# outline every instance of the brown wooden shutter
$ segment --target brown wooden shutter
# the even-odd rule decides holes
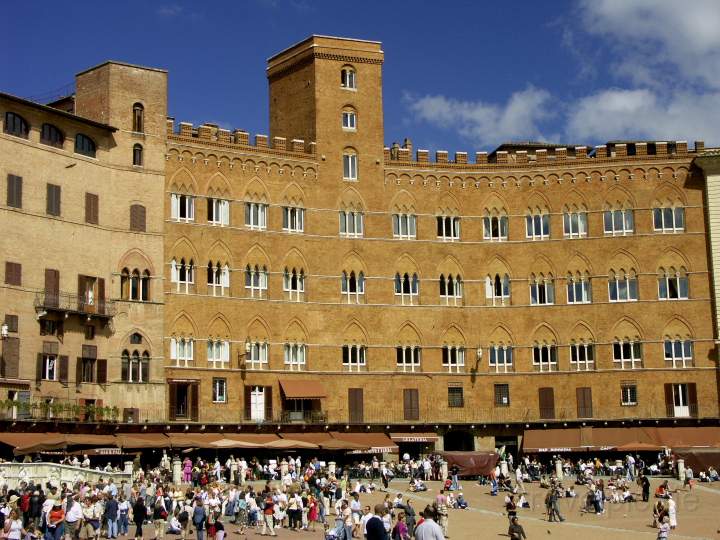
[[[78,286],[77,290],[78,302],[78,309],[82,312],[85,308],[85,300],[84,302],[85,294],[85,276],[81,275],[78,275]]]
[[[59,271],[55,269],[49,269],[45,268],[45,305],[49,307],[58,307],[59,303]]]
[[[135,204],[130,206],[130,230],[140,232],[145,232],[146,228],[146,210],[144,206],[137,204]]]
[[[199,386],[198,382],[193,384],[189,385],[188,392],[189,390],[190,406],[190,419],[193,421],[198,421],[199,417]]]
[[[244,385],[244,416],[245,420],[251,420],[251,398],[252,386],[248,385]]]
[[[265,421],[272,421],[273,417],[273,407],[272,398],[273,390],[272,386],[265,386],[264,389],[265,416]]]
[[[7,314],[5,316],[5,323],[8,327],[8,332],[18,333],[19,316],[15,315]]]
[[[85,193],[85,221],[88,223],[97,225],[99,222],[99,198],[97,194],[89,193]]]
[[[98,359],[96,363],[97,369],[97,384],[107,384],[107,359]]]
[[[44,373],[44,366],[43,353],[38,353],[36,360],[36,384],[39,386],[43,378]]]
[[[538,389],[539,395],[539,409],[541,419],[555,419],[554,400],[554,389],[551,387],[544,387]]]
[[[688,393],[688,403],[690,410],[690,415],[693,417],[698,417],[698,405],[697,390],[696,383],[687,383]]]
[[[363,388],[348,388],[348,395],[349,419],[350,423],[362,423],[364,415],[363,392]]]
[[[81,398],[79,399],[78,400],[78,404],[80,408],[78,419],[80,422],[84,422],[86,418],[86,413],[85,409],[86,403],[86,399],[82,398]]]
[[[669,417],[674,417],[674,406],[673,389],[673,385],[670,383],[664,385],[664,389],[666,410],[666,415]]]
[[[22,177],[9,174],[7,178],[7,205],[16,208],[22,208]]]
[[[67,384],[68,380],[69,366],[69,359],[67,355],[63,355],[59,357],[59,381],[64,384]]]
[[[418,389],[403,389],[404,409],[404,420],[419,420],[419,396]]]
[[[104,278],[98,278],[97,283],[97,296],[98,300],[97,305],[99,314],[105,314],[105,282]]]
[[[20,286],[22,282],[22,268],[21,264],[12,262],[5,262],[5,283],[11,285]]]
[[[48,183],[47,186],[47,196],[46,213],[55,216],[59,216],[61,212],[61,186]]]
[[[19,338],[9,337],[2,341],[2,366],[5,378],[15,379],[19,378]]]
[[[83,361],[82,357],[77,357],[76,360],[76,385],[79,386],[82,384],[83,365]]]
[[[168,383],[168,393],[169,413],[168,411],[169,420],[173,421],[176,420],[177,402],[177,383],[170,382],[172,383]]]
[[[578,418],[593,418],[591,388],[587,387],[578,387],[576,391],[577,400]]]

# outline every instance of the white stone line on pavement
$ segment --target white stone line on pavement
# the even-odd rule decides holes
[[[601,530],[602,531],[650,535],[656,537],[658,531],[641,531],[630,529],[626,529],[615,527],[606,527],[599,525],[585,523],[571,522],[566,519],[563,523],[563,528],[567,526]],[[418,499],[430,503],[434,502],[434,498],[422,497],[416,492],[401,490],[393,490],[387,489],[389,493],[397,492],[414,499]],[[470,506],[465,511],[472,511],[483,514],[495,516],[506,517],[505,513]],[[699,540],[713,540],[709,537],[691,536],[673,534],[672,539]],[[549,522],[533,516],[524,515],[520,517],[525,521],[532,521],[548,525]],[[418,514],[421,509],[415,508]]]

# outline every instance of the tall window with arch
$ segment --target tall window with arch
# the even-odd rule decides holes
[[[365,345],[352,344],[342,346],[342,363],[344,371],[355,372],[365,371],[367,368],[367,349]]]
[[[207,342],[207,358],[208,366],[212,368],[222,368],[226,369],[230,367],[230,341],[218,339],[209,339]]]
[[[222,198],[209,197],[207,200],[207,219],[208,223],[214,226],[229,226],[230,222],[230,201]]]
[[[140,103],[136,103],[133,105],[132,116],[132,131],[138,133],[144,133],[144,106]]]
[[[513,349],[511,345],[502,343],[494,344],[489,347],[489,364],[490,370],[499,373],[507,373],[513,371]]]
[[[492,209],[494,210],[486,210],[485,215],[483,218],[483,239],[487,241],[507,241],[508,239],[509,222],[508,217],[504,211],[499,211]]]
[[[582,273],[578,271],[575,273],[569,273],[566,278],[567,292],[567,304],[580,304],[591,303],[592,301],[591,287],[589,273],[587,272]]]
[[[666,366],[674,368],[684,368],[693,367],[693,342],[689,339],[673,338],[675,339],[667,338],[664,341],[664,357]]]
[[[87,157],[96,158],[96,145],[93,139],[86,135],[81,133],[78,133],[75,138],[75,145],[74,149],[75,153],[87,156]]]
[[[353,269],[348,273],[347,271],[343,271],[341,275],[341,292],[344,302],[350,304],[357,304],[364,303],[365,287],[365,277],[363,271],[359,271],[357,274]]]
[[[574,206],[572,207],[566,207],[563,213],[563,234],[565,238],[586,238],[588,233],[587,210],[583,207],[578,208]]]
[[[64,140],[64,135],[58,127],[52,124],[44,123],[41,128],[40,143],[58,148],[63,148]]]
[[[638,284],[636,272],[632,269],[627,272],[622,268],[617,271],[611,269],[608,278],[609,302],[625,302],[638,300]]]
[[[396,301],[403,305],[414,305],[418,304],[419,286],[419,279],[417,273],[410,274],[406,272],[401,275],[400,272],[396,273],[394,282],[395,286],[395,293]]]
[[[653,226],[655,232],[670,233],[676,233],[685,231],[685,210],[682,206],[669,204],[665,206],[657,206],[653,208]]]
[[[604,227],[604,234],[610,236],[619,236],[632,234],[634,230],[634,217],[632,209],[618,205],[608,206],[603,215]]]
[[[595,354],[594,343],[587,341],[581,340],[576,342],[574,340],[570,345],[570,366],[572,370],[579,371],[590,371],[595,369]]]
[[[417,216],[413,213],[396,213],[392,215],[393,225],[393,234],[394,238],[403,239],[416,239],[417,235]]]
[[[510,279],[508,274],[496,274],[492,275],[486,276],[485,283],[485,293],[487,305],[498,306],[503,306],[510,305],[511,286]]]
[[[530,295],[531,305],[551,305],[555,303],[554,286],[554,282],[552,274],[545,275],[541,273],[537,275],[531,273],[530,280]]]
[[[189,367],[193,365],[194,361],[194,340],[183,336],[181,337],[172,337],[170,341],[170,357],[173,362],[173,367]]]
[[[290,269],[286,267],[283,276],[283,288],[287,300],[294,301],[304,301],[305,285],[305,276],[304,271],[301,267],[299,270],[294,267]]]
[[[558,371],[557,354],[557,346],[553,344],[546,344],[535,344],[532,349],[533,355],[533,365],[536,371],[545,372],[554,371]]]
[[[5,114],[3,129],[4,133],[23,138],[28,138],[30,129],[26,120],[20,115],[11,111],[7,111]]]
[[[444,241],[460,241],[460,216],[440,215],[436,216],[437,230],[437,239]]]
[[[253,265],[248,264],[245,269],[245,284],[246,294],[251,298],[267,298],[268,282],[268,271],[266,266],[257,264]]]
[[[195,197],[191,195],[182,193],[171,193],[171,218],[173,221],[186,222],[194,221],[195,217]]]
[[[268,205],[263,202],[245,202],[245,224],[249,229],[256,230],[267,230],[267,219]]]
[[[228,264],[221,265],[219,261],[214,263],[210,261],[207,267],[207,279],[208,293],[213,296],[225,296],[229,294],[230,280],[230,270]]]
[[[249,350],[246,354],[246,364],[249,369],[257,370],[268,369],[269,347],[267,341],[254,340],[250,342]]]
[[[364,216],[362,210],[349,209],[341,210],[339,214],[339,234],[344,237],[351,238],[359,238],[363,236],[364,224]]]
[[[357,127],[357,114],[355,110],[351,107],[345,107],[342,111],[342,126],[343,130],[350,131],[356,131]]]
[[[306,361],[307,349],[306,345],[299,343],[286,343],[284,346],[284,362],[287,370],[292,371],[302,371],[306,369]]]
[[[396,366],[398,371],[407,372],[413,372],[420,371],[421,365],[421,347],[417,345],[402,345],[396,347]]]
[[[445,305],[452,306],[461,306],[463,302],[463,282],[461,277],[459,274],[454,276],[451,274],[445,275],[441,273],[439,280],[439,290],[441,302]]]
[[[137,349],[131,352],[124,350],[121,357],[121,381],[129,383],[146,383],[150,381],[150,356],[147,350],[140,353]]]
[[[351,66],[343,66],[340,73],[341,77],[341,88],[353,90],[357,88],[356,83],[356,70]]]
[[[134,144],[133,149],[133,153],[132,157],[134,166],[143,166],[144,162],[143,149],[142,145],[138,144]]]
[[[526,216],[526,238],[533,240],[544,240],[550,238],[550,215],[547,210],[537,208],[528,212]]]
[[[451,373],[460,373],[464,371],[465,363],[465,348],[461,346],[451,345],[444,345],[442,348],[442,364],[444,369]]]
[[[354,149],[348,148],[343,151],[342,157],[343,165],[343,180],[358,181],[358,154]]]
[[[285,206],[283,209],[283,231],[299,233],[304,231],[305,209],[298,206]]]
[[[689,298],[689,284],[687,272],[682,266],[677,270],[673,267],[666,268],[660,268],[658,279],[658,300],[685,300]]]
[[[613,362],[615,367],[622,370],[631,369],[638,369],[642,368],[642,346],[640,342],[635,340],[627,339],[617,340],[613,343]]]
[[[194,275],[195,271],[193,259],[189,259],[188,262],[184,257],[178,262],[174,257],[171,262],[171,283],[175,284],[176,293],[181,293],[188,294],[192,292],[192,287],[194,284]]]
[[[120,294],[121,299],[135,301],[149,301],[149,296],[150,274],[148,270],[145,270],[141,273],[138,269],[134,269],[131,273],[127,268],[122,268],[120,284],[121,289]]]

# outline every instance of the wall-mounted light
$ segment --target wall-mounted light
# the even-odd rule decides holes
[[[0,338],[4,340],[8,338],[9,334],[9,328],[7,323],[3,323],[0,327]]]

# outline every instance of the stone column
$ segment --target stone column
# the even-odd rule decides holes
[[[124,464],[124,472],[127,474],[133,475],[133,468],[134,464],[133,461],[125,461]]]
[[[178,457],[174,457],[172,461],[172,474],[173,482],[176,486],[180,485],[182,480],[181,467],[181,462]]]
[[[559,481],[563,480],[564,475],[563,468],[563,460],[558,458],[555,462],[555,468],[556,476]]]
[[[444,460],[443,460],[440,467],[441,481],[444,482],[446,478],[447,479],[449,473],[448,469],[448,465],[446,461]]]
[[[679,458],[676,462],[677,466],[677,472],[679,481],[683,482],[684,484],[686,474],[685,473],[685,468],[684,459]]]
[[[328,462],[328,472],[330,475],[334,475],[336,471],[336,462],[332,461]]]

